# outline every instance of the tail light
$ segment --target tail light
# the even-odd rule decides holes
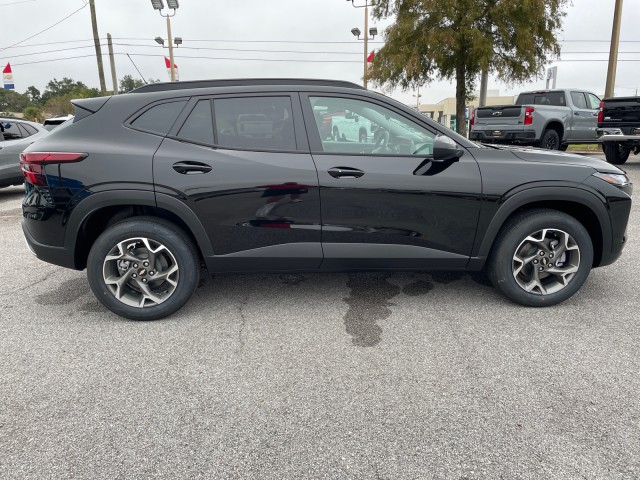
[[[535,108],[533,107],[525,107],[524,125],[532,125],[533,123],[533,112],[535,112]]]
[[[598,120],[597,118],[598,123],[603,123],[604,121],[604,101],[601,101],[599,105]]]
[[[53,164],[79,162],[87,157],[87,153],[51,152],[26,152],[20,154],[20,163],[24,178],[28,182],[34,185],[43,186],[48,185],[44,174],[42,166],[48,164]]]
[[[473,126],[475,125],[475,109],[473,109],[472,112],[471,116],[470,125]]]

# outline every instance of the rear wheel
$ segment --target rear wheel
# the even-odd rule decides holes
[[[591,270],[593,259],[593,247],[591,239],[583,225],[574,218],[559,211],[547,209],[538,209],[525,212],[509,220],[501,230],[491,254],[487,268],[487,272],[494,286],[512,301],[527,306],[537,307],[554,305],[562,302],[571,297],[583,285]]]
[[[552,129],[547,129],[544,133],[540,141],[537,146],[544,149],[554,150],[558,150],[560,147],[560,139],[558,133]]]
[[[624,164],[628,160],[630,153],[630,149],[623,146],[617,143],[613,142],[603,142],[603,148],[607,162],[612,164],[619,165]]]
[[[104,306],[118,315],[135,320],[153,320],[165,317],[177,311],[186,303],[197,286],[200,268],[197,254],[192,242],[186,234],[169,222],[146,217],[121,221],[108,229],[94,242],[89,254],[87,266],[87,275],[93,293]]]

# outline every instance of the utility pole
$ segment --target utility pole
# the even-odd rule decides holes
[[[110,33],[107,34],[108,43],[108,47],[110,62],[111,73],[113,85],[113,95],[117,95],[118,93],[117,79],[115,67],[115,62],[113,50],[112,37]]]
[[[100,87],[102,95],[106,95],[106,85],[105,81],[103,65],[100,42],[97,25],[95,6],[95,0],[89,0],[90,5],[91,19],[93,32],[94,42],[96,53],[98,68],[99,77],[100,83]]]
[[[488,67],[483,69],[481,75],[480,89],[479,100],[479,107],[482,107],[486,105],[487,92],[488,84]]]
[[[369,8],[368,10],[369,5],[368,0],[365,5],[365,10],[364,33],[364,67],[363,84],[365,91],[367,88],[367,84],[368,64],[367,60],[368,54],[368,41],[369,31],[368,27],[369,15]]]
[[[618,55],[619,42],[620,38],[621,17],[623,0],[616,0],[613,22],[611,42],[607,78],[605,92],[605,97],[613,97],[614,95],[616,74]]]
[[[175,82],[175,71],[174,64],[173,45],[173,41],[172,37],[170,17],[166,16],[167,29],[168,39],[169,57],[170,61],[170,78],[171,82]]]

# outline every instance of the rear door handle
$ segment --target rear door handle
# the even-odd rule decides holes
[[[174,163],[172,167],[177,173],[189,175],[190,174],[196,174],[207,173],[211,171],[212,167],[204,163],[187,161]]]
[[[329,175],[335,178],[358,178],[364,176],[365,172],[361,170],[349,167],[333,167],[328,170]]]

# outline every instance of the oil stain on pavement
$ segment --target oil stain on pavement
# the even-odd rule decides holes
[[[352,336],[353,345],[363,347],[372,347],[378,345],[381,340],[382,328],[376,323],[389,317],[392,312],[389,307],[394,306],[389,300],[400,293],[400,287],[391,284],[388,280],[391,275],[387,273],[352,273],[348,275],[347,287],[351,290],[350,296],[344,299],[349,307],[344,319],[347,333]]]
[[[86,294],[90,293],[88,283],[85,277],[79,277],[62,282],[57,287],[37,296],[35,301],[39,304],[44,305],[62,305],[70,303],[76,300]]]

